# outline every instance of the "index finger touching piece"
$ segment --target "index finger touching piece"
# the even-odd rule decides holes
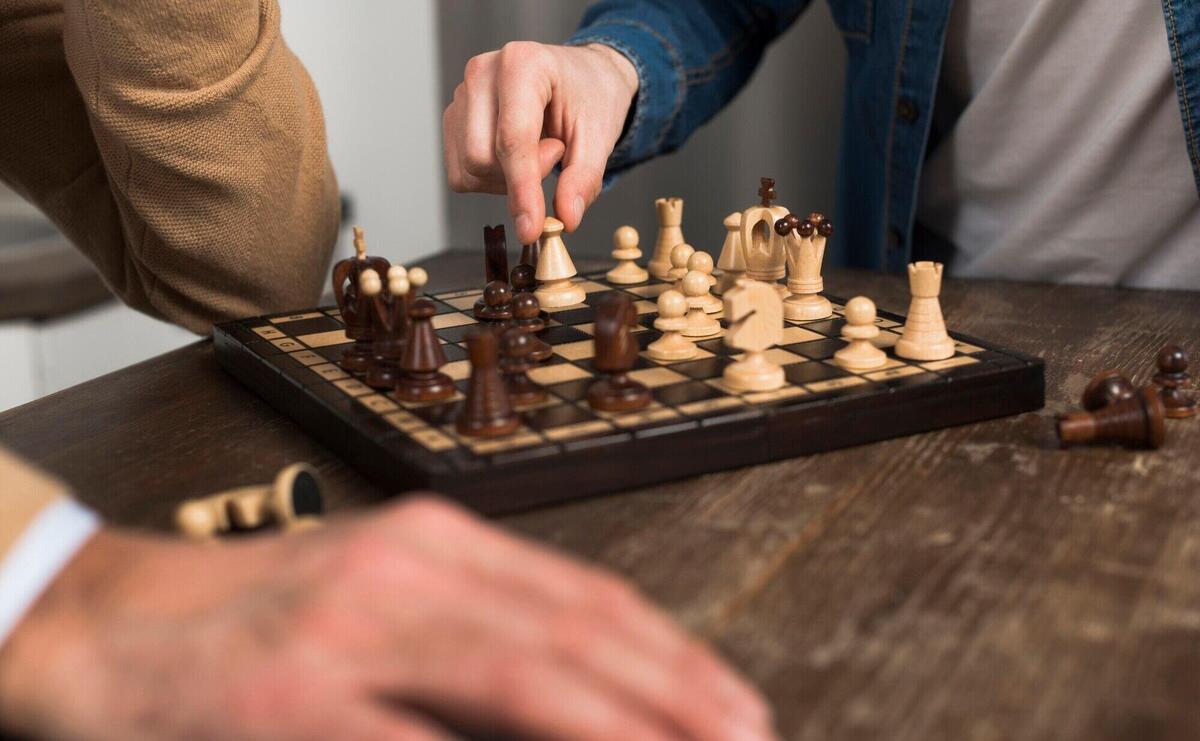
[[[498,107],[496,141],[496,152],[506,180],[510,207],[521,243],[529,243],[540,237],[545,217],[545,203],[541,184],[542,172],[539,142],[543,128],[545,110],[551,95],[551,84],[543,69],[527,58],[529,52],[512,52],[507,46],[502,56],[498,87]]]

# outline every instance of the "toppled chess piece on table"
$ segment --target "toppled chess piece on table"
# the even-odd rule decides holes
[[[537,265],[536,278],[540,283],[534,293],[543,309],[557,308],[584,303],[586,296],[585,290],[571,279],[578,274],[561,235],[565,227],[561,221],[553,217],[547,217],[541,241],[541,250]]]
[[[396,386],[396,394],[401,400],[412,403],[430,402],[450,398],[456,392],[452,379],[440,370],[447,362],[431,320],[436,313],[435,305],[427,297],[414,300],[409,310],[409,335],[400,364],[401,374]],[[408,276],[412,282],[414,269]]]
[[[877,313],[875,304],[868,297],[858,296],[847,302],[845,310],[845,324],[842,331],[842,338],[849,344],[835,353],[834,360],[836,364],[848,370],[857,371],[867,371],[881,368],[887,364],[887,354],[871,342],[881,333],[875,322]]]
[[[913,360],[926,361],[942,360],[953,356],[955,349],[954,341],[948,335],[939,300],[943,271],[943,264],[929,261],[918,261],[907,266],[912,297],[908,315],[901,338],[896,342],[895,353],[900,357]]]
[[[1107,370],[1097,374],[1089,383],[1081,396],[1081,405],[1085,411],[1094,411],[1133,397],[1136,393],[1136,389],[1130,380],[1117,370]]]
[[[741,212],[735,212],[726,217],[723,223],[727,231],[721,252],[716,267],[722,272],[719,281],[714,293],[722,295],[733,287],[746,271],[746,263],[740,242]]]
[[[468,335],[467,340],[471,371],[463,406],[456,421],[456,428],[460,434],[475,437],[496,437],[512,434],[520,425],[520,420],[513,407],[500,372],[498,354],[499,338],[496,332],[486,328],[477,328]]]
[[[553,348],[536,334],[546,328],[545,320],[541,317],[540,308],[535,295],[525,292],[517,295],[513,301],[513,319],[509,325],[518,328],[530,336],[533,347],[531,358],[537,362],[548,360],[553,354]]]
[[[774,230],[784,238],[787,259],[788,277],[786,284],[789,294],[784,303],[784,315],[786,319],[799,322],[825,319],[833,314],[832,302],[820,294],[823,289],[822,264],[828,235],[832,233],[832,225],[823,220],[820,227],[828,232],[825,237],[818,236],[816,227],[809,219],[801,220],[791,213],[776,223]]]
[[[686,298],[689,309],[686,317],[687,325],[683,331],[684,336],[693,339],[701,339],[717,336],[721,330],[720,322],[715,318],[709,315],[707,311],[711,297],[709,291],[711,286],[708,281],[708,276],[698,271],[689,271],[682,280],[682,292]]]
[[[673,282],[676,290],[681,290],[681,281],[688,271],[687,262],[695,252],[694,247],[685,243],[681,243],[672,248],[670,255],[671,268],[668,272],[668,279]]]
[[[355,256],[337,262],[332,269],[332,287],[345,329],[346,336],[354,342],[343,351],[339,364],[345,370],[362,374],[368,371],[373,361],[374,325],[372,315],[372,298],[362,295],[359,289],[361,272],[370,268],[378,275],[385,275],[391,266],[385,258],[366,256],[365,233],[361,227],[354,227]]]
[[[688,309],[687,297],[675,290],[671,289],[660,294],[657,300],[658,315],[654,324],[654,328],[662,332],[662,336],[648,346],[646,352],[650,358],[661,361],[678,361],[695,357],[698,353],[698,347],[681,333],[687,326],[686,316]]]
[[[540,403],[548,397],[544,388],[529,378],[528,371],[538,367],[538,361],[531,356],[535,348],[532,336],[518,327],[510,327],[501,334],[501,351],[500,368],[503,374],[510,401],[515,405],[526,406]]]
[[[653,255],[647,267],[651,275],[660,280],[668,280],[671,267],[670,253],[675,246],[686,241],[681,228],[684,203],[682,198],[657,198],[655,204],[659,226]]]
[[[305,529],[318,524],[324,509],[321,480],[314,468],[304,463],[297,463],[282,469],[276,476],[272,484],[238,488],[200,499],[186,501],[176,510],[175,519],[177,529],[190,538],[206,540],[225,533],[254,530],[273,524],[291,531]]]
[[[622,226],[615,231],[613,238],[614,248],[612,252],[612,258],[618,261],[618,265],[606,273],[606,279],[611,283],[621,285],[631,285],[645,282],[650,278],[647,270],[639,266],[636,261],[642,257],[642,253],[639,247],[639,234],[632,226]]]
[[[725,317],[730,322],[724,339],[727,346],[743,353],[743,358],[725,367],[723,378],[725,385],[736,392],[756,392],[776,390],[785,384],[784,368],[766,358],[766,351],[777,345],[782,339],[783,326],[782,301],[773,285],[744,277],[736,286],[725,294]]]
[[[1197,411],[1197,400],[1185,391],[1191,387],[1191,378],[1188,372],[1189,359],[1185,351],[1179,345],[1169,344],[1162,348],[1156,358],[1156,367],[1157,371],[1152,380],[1159,387],[1166,416],[1173,419],[1181,419],[1195,416]]]
[[[1147,386],[1129,398],[1091,412],[1083,411],[1064,415],[1057,420],[1058,437],[1063,446],[1093,443],[1114,443],[1129,447],[1153,449],[1159,448],[1165,440],[1165,411],[1157,387]]]
[[[648,387],[628,376],[638,358],[640,348],[632,332],[637,326],[637,317],[631,298],[626,294],[614,292],[604,297],[596,308],[594,331],[595,354],[593,364],[596,370],[606,375],[593,382],[587,392],[588,403],[593,409],[609,412],[627,412],[644,408],[652,401]]]

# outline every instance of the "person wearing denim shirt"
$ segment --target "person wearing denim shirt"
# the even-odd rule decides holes
[[[1200,234],[1200,210],[1195,208],[1200,172],[1195,115],[1200,105],[1200,46],[1195,44],[1200,8],[1174,0],[1109,5],[1098,0],[1023,0],[1002,5],[976,0],[828,0],[848,55],[834,237],[828,262],[900,272],[912,259],[941,258],[959,275],[1182,288],[1200,284],[1200,251],[1191,246]],[[793,25],[810,4],[805,0],[603,0],[591,6],[566,47],[614,49],[633,66],[638,90],[605,169],[605,183],[640,163],[676,149],[726,105],[749,80],[769,44]],[[1043,156],[1037,147],[1064,140],[1072,143]],[[822,70],[799,70],[798,88],[807,74],[821,75]]]

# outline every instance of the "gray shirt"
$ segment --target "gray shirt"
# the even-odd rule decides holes
[[[958,0],[951,16],[935,116],[945,135],[929,153],[921,180],[917,220],[960,248],[950,268],[955,275],[1200,290],[1200,203],[1189,162],[1161,5],[1157,0]]]

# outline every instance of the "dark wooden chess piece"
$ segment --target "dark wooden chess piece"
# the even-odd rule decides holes
[[[1089,383],[1081,396],[1081,406],[1088,411],[1095,411],[1117,402],[1132,398],[1136,393],[1136,389],[1128,378],[1118,371],[1114,370],[1107,370],[1097,374]]]
[[[420,298],[413,301],[409,311],[409,333],[400,364],[401,375],[396,385],[396,396],[407,402],[428,402],[449,398],[455,394],[455,388],[451,378],[439,370],[447,362],[432,323],[432,318],[436,312],[434,304],[428,298]]]
[[[507,281],[493,280],[486,285],[483,295],[476,303],[474,313],[477,318],[483,321],[506,321],[513,318],[513,293],[511,287]]]
[[[484,226],[485,287],[483,296],[477,300],[474,306],[474,314],[477,319],[492,320],[509,318],[494,316],[494,306],[490,316],[487,300],[488,290],[496,291],[501,289],[492,287],[494,283],[507,284],[509,276],[507,248],[505,228],[502,224],[494,227]]]
[[[541,317],[540,306],[535,294],[524,292],[518,294],[513,300],[513,319],[509,326],[518,328],[530,336],[534,348],[530,356],[533,360],[540,363],[550,358],[553,354],[553,347],[536,335],[545,328],[545,320]]]
[[[360,275],[363,270],[372,269],[379,275],[386,275],[391,265],[385,258],[367,256],[364,232],[360,227],[354,227],[356,256],[336,262],[332,270],[332,286],[336,302],[345,326],[345,335],[355,342],[344,350],[339,364],[347,371],[362,373],[367,371],[372,364],[374,356],[373,348],[374,332],[372,301],[369,297],[363,296],[359,290]]]
[[[801,220],[795,214],[789,213],[787,215],[779,219],[775,222],[774,229],[779,236],[787,236],[787,234],[797,229],[801,225]]]
[[[1157,387],[1148,386],[1129,398],[1091,412],[1085,411],[1065,415],[1058,419],[1057,429],[1060,442],[1064,445],[1091,443],[1117,443],[1128,447],[1159,448],[1165,440],[1165,411]]]
[[[527,265],[534,268],[535,273],[540,253],[540,241],[537,241],[523,246],[519,264],[523,265]]]
[[[500,366],[505,376],[505,382],[511,402],[516,405],[523,406],[537,404],[547,399],[547,393],[544,388],[529,378],[528,371],[538,366],[538,362],[530,356],[535,348],[533,341],[536,338],[517,327],[510,327],[501,334],[501,353]]]
[[[587,395],[589,405],[594,409],[611,412],[634,411],[646,407],[651,401],[651,394],[647,386],[627,376],[637,360],[640,348],[631,331],[637,326],[636,313],[630,296],[622,293],[610,293],[596,307],[594,331],[595,354],[593,364],[596,370],[608,375],[591,383]]]
[[[532,293],[536,287],[536,269],[532,266],[521,263],[514,267],[510,274],[510,284],[515,295],[525,292]]]
[[[456,428],[460,434],[476,437],[496,437],[512,434],[520,425],[520,419],[514,411],[499,368],[498,357],[499,338],[497,333],[491,329],[479,328],[467,336],[468,353],[471,364],[471,372],[466,393],[466,399],[456,421]]]
[[[374,343],[374,362],[367,372],[363,382],[375,389],[394,389],[402,374],[401,366],[408,330],[411,291],[407,277],[402,273],[390,274],[386,293],[380,290],[380,286],[376,285],[371,294],[373,299]]]
[[[1159,387],[1167,418],[1178,419],[1193,417],[1197,412],[1197,400],[1184,390],[1191,387],[1191,378],[1188,372],[1189,359],[1185,351],[1179,345],[1169,344],[1161,349],[1156,358],[1157,373],[1151,379]]]

